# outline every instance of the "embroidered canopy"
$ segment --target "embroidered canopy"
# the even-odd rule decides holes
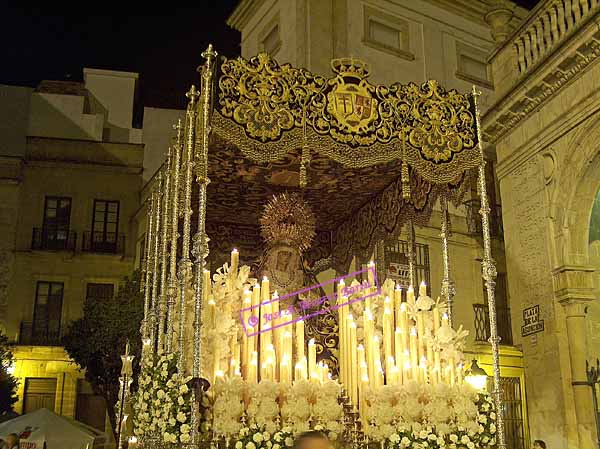
[[[470,171],[481,163],[481,153],[478,149],[475,110],[472,96],[445,89],[433,80],[420,85],[412,84],[373,85],[368,81],[369,67],[357,59],[337,59],[332,61],[333,77],[327,78],[287,64],[280,65],[267,54],[262,53],[251,59],[223,59],[217,66],[208,163],[207,224],[212,244],[211,257],[217,257],[213,250],[222,249],[223,255],[233,246],[244,248],[244,254],[261,253],[258,220],[263,206],[275,192],[301,189],[317,215],[318,248],[307,255],[310,264],[323,257],[330,257],[332,266],[342,272],[348,268],[353,255],[368,257],[377,241],[391,235],[398,235],[402,227],[409,219],[418,224],[427,224],[436,199],[442,195],[455,202],[460,201]]]

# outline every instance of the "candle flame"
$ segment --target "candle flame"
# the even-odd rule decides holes
[[[268,281],[268,277],[266,276],[267,275],[263,276],[263,282],[267,282]]]
[[[233,248],[232,253],[238,253],[238,252],[237,248]]]
[[[410,333],[411,336],[416,336],[417,334],[417,329],[414,327],[412,327]]]
[[[420,284],[420,286],[426,286],[426,284],[424,280],[422,280]]]
[[[312,338],[310,339],[308,344],[310,345],[314,345],[315,344],[315,340],[316,339]]]
[[[400,311],[402,312],[406,312],[407,307],[405,302],[401,303],[400,307]]]

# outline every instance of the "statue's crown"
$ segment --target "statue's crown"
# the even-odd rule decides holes
[[[331,67],[333,72],[343,77],[353,77],[359,79],[363,79],[369,76],[370,72],[370,67],[367,63],[355,58],[352,57],[348,58],[336,58],[331,61]]]

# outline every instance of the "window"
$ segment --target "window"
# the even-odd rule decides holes
[[[24,414],[43,408],[54,411],[56,398],[57,378],[26,378],[25,381],[23,413]]]
[[[89,301],[100,301],[113,298],[114,293],[114,284],[91,283],[87,283],[86,300]]]
[[[457,69],[456,74],[457,78],[461,79],[468,82],[476,84],[489,89],[493,89],[493,85],[489,73],[489,67],[486,61],[487,55],[485,51],[465,44],[457,41],[456,46]]]
[[[415,59],[410,49],[410,27],[409,22],[398,17],[383,12],[368,6],[364,6],[364,28],[363,43],[369,46],[395,55],[411,61]]]
[[[120,240],[118,232],[119,224],[119,213],[120,205],[118,201],[94,200],[94,208],[91,235],[85,237],[84,250],[99,252],[116,252],[120,245]]]
[[[41,235],[41,239],[35,247],[35,249],[67,249],[70,238],[70,234],[69,230],[70,226],[71,199],[66,197],[61,197],[47,196],[45,200],[43,223]]]
[[[274,56],[277,52],[281,46],[280,30],[279,21],[279,15],[276,15],[268,24],[259,35],[259,46],[260,50]]]
[[[391,240],[384,243],[384,256],[382,262],[386,269],[383,276],[379,281],[381,286],[388,277],[404,287],[403,294],[405,294],[407,288],[410,284],[409,261],[409,242],[402,240]],[[414,243],[414,256],[415,287],[422,281],[426,282],[428,290],[430,291],[430,273],[429,250],[428,245],[424,244]]]
[[[37,284],[36,295],[31,336],[34,344],[58,344],[60,338],[62,307],[64,287],[63,283],[39,281]]]
[[[501,340],[501,344],[507,345],[511,345],[513,344],[510,309],[508,303],[506,273],[498,273],[496,279],[495,290],[496,310],[498,334]],[[484,305],[487,313],[489,314],[488,309],[488,304],[487,289],[483,281]],[[488,330],[489,328],[489,321],[488,323]]]

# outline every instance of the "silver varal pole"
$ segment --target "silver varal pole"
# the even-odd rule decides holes
[[[182,126],[180,118],[174,127],[177,133],[176,141],[173,147],[173,159],[171,168],[172,190],[171,209],[170,213],[171,227],[169,267],[169,271],[167,291],[167,313],[166,350],[169,354],[173,349],[174,318],[177,295],[177,245],[178,239],[179,197],[180,165],[182,134]]]
[[[185,134],[185,153],[182,168],[185,172],[185,177],[184,196],[182,204],[183,208],[182,212],[183,216],[182,243],[182,256],[178,264],[179,294],[179,345],[178,372],[183,375],[188,375],[192,373],[185,373],[186,362],[185,339],[185,326],[187,318],[186,313],[187,290],[191,279],[192,265],[190,258],[190,249],[191,217],[193,212],[191,206],[192,181],[193,177],[193,157],[195,138],[196,106],[196,102],[199,94],[193,84],[185,96],[189,99],[186,113]]]
[[[149,318],[150,326],[149,336],[153,353],[156,353],[157,348],[156,343],[158,302],[159,274],[160,237],[161,215],[162,183],[162,172],[158,171],[156,178],[157,188],[155,198],[154,221],[154,239],[152,251],[152,288],[151,295],[150,314]]]
[[[162,227],[160,254],[161,259],[160,264],[160,288],[158,310],[158,349],[164,353],[166,340],[165,335],[167,308],[167,262],[169,254],[168,249],[168,244],[170,237],[169,229],[170,225],[169,218],[171,199],[170,195],[171,179],[171,147],[169,147],[166,160],[166,165],[164,168],[163,200],[161,221]]]
[[[217,55],[211,44],[201,55],[206,60],[201,69],[202,84],[201,93],[201,100],[199,104],[200,115],[197,120],[198,130],[197,138],[199,142],[195,155],[195,173],[199,188],[198,219],[198,227],[197,232],[194,236],[194,245],[193,250],[195,258],[195,290],[194,347],[193,377],[199,380],[201,372],[201,334],[202,312],[203,284],[204,271],[209,250],[208,244],[209,240],[206,234],[206,209],[207,187],[210,181],[208,177],[208,156],[209,138],[211,129],[210,120],[214,67]],[[192,441],[196,444],[199,434],[198,430],[200,418],[199,403],[201,398],[197,397],[198,389],[194,388],[194,402],[192,406]]]
[[[477,99],[480,94],[474,86],[472,92],[475,111],[478,144],[481,155],[481,163],[478,169],[478,188],[481,204],[480,212],[482,219],[483,249],[482,274],[486,286],[489,310],[490,332],[490,340],[492,350],[494,394],[497,411],[497,435],[498,449],[506,449],[501,379],[500,374],[499,340],[497,325],[497,319],[495,295],[495,280],[497,273],[494,260],[492,258],[491,247],[490,224],[489,220],[490,212],[485,173],[485,161],[482,144],[482,140]]]
[[[441,290],[442,297],[445,299],[448,309],[448,317],[450,326],[453,326],[453,298],[455,294],[455,289],[454,284],[450,277],[449,239],[451,235],[450,226],[450,221],[447,198],[441,197],[440,201],[441,207],[441,230],[440,234],[442,242],[443,275]]]

